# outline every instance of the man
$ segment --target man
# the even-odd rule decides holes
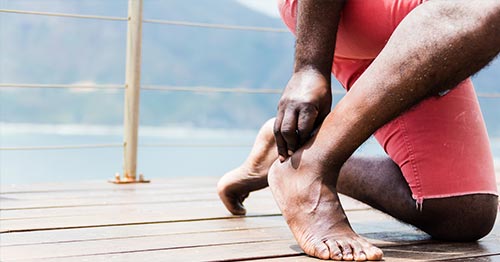
[[[484,124],[472,84],[469,77],[488,64],[500,51],[500,0],[281,0],[280,7],[282,18],[297,37],[294,72],[281,97],[276,119],[268,122],[262,127],[249,157],[242,166],[226,174],[219,182],[219,195],[231,213],[241,215],[245,213],[242,202],[250,192],[269,185],[274,197],[298,243],[307,254],[323,259],[346,260],[380,260],[383,252],[352,231],[338,199],[339,192],[364,202],[402,221],[414,225],[437,239],[453,241],[474,241],[489,233],[496,219],[498,200],[492,157]],[[390,157],[386,159],[349,157],[373,133]],[[330,71],[349,91],[331,112]]]

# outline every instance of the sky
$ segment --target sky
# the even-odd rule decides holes
[[[277,6],[277,1],[275,0],[235,0],[238,2],[252,9],[270,16],[278,18],[279,14]]]

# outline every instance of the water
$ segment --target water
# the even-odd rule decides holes
[[[138,153],[138,172],[143,173],[147,179],[151,179],[163,177],[220,175],[239,164],[245,157],[248,152],[256,134],[256,130],[235,130],[231,131],[217,130],[153,128],[141,128],[140,144],[174,144],[178,145],[209,144],[235,144],[248,146],[230,147],[140,147]],[[103,180],[112,179],[117,171],[122,173],[123,157],[123,150],[119,147],[114,148],[105,148],[53,150],[0,151],[0,172],[1,182],[6,184],[62,181]],[[7,128],[3,125],[0,143],[1,147],[22,146],[45,146],[68,145],[97,144],[121,144],[123,127],[70,126],[12,126]]]
[[[138,154],[138,172],[144,174],[147,179],[190,176],[219,176],[240,164],[248,154],[258,130],[222,130],[206,129],[141,127],[140,134],[140,144],[173,144],[184,146],[167,147],[140,147]],[[0,151],[0,183],[5,184],[14,184],[48,182],[63,182],[89,180],[100,180],[104,181],[113,178],[116,172],[122,172],[123,152],[121,148],[105,148],[54,150]],[[2,124],[0,128],[0,147],[76,145],[89,144],[120,144],[122,140],[122,127],[64,125],[22,125]],[[358,150],[356,154],[375,155],[384,155],[380,147],[372,138]],[[500,139],[492,139],[493,152],[497,159],[500,158]],[[226,145],[239,145],[236,147],[183,147],[187,145],[201,145],[207,145],[219,144]]]

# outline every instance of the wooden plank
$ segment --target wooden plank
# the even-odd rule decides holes
[[[450,260],[448,261],[457,262],[496,262],[500,262],[500,253],[499,255],[487,256],[480,256],[472,257],[457,259]]]
[[[163,214],[169,214],[165,211],[174,210],[177,206],[181,207],[190,206],[206,203],[218,204],[222,207],[223,206],[214,192],[210,198],[205,201],[195,201],[191,202],[181,201],[164,204],[160,202],[145,204],[129,204],[125,206],[111,203],[105,206],[75,206],[59,208],[42,209],[10,210],[3,210],[1,218],[3,220],[22,219],[59,216],[66,216],[86,214],[104,214],[125,208],[129,208],[133,212],[143,211],[148,212],[152,210],[157,210],[161,212],[166,212]],[[259,204],[265,203],[264,207],[275,206],[273,199],[269,190],[264,190],[255,193],[248,200],[249,203]],[[134,192],[127,198],[132,199],[136,196]],[[269,201],[259,201],[260,197],[269,199]],[[192,211],[197,211],[193,207]],[[185,199],[189,199],[188,195]],[[168,197],[164,199],[168,201]]]
[[[64,257],[45,259],[43,260],[50,261],[121,261],[125,262],[129,261],[133,262],[146,260],[149,261],[222,261],[230,259],[238,261],[250,258],[269,257],[301,254],[301,251],[296,244],[294,240],[283,240],[281,241],[271,241],[267,242],[263,241],[240,243],[210,246],[190,247],[175,249],[162,249],[139,252],[111,253],[99,255],[94,255],[71,257]],[[17,261],[32,261],[30,260],[14,260]],[[4,260],[7,261],[14,261],[12,260]]]
[[[9,198],[0,198],[0,211],[10,210],[37,209],[64,207],[89,206],[109,206],[131,204],[130,205],[177,202],[198,202],[207,200],[211,201],[219,199],[214,188],[206,189],[193,190],[189,192],[176,192],[154,191],[141,192],[141,193],[118,190],[109,192],[105,195],[100,194],[96,196],[90,189],[86,195],[80,193],[76,196],[65,192],[61,195],[60,193],[48,193],[23,195],[9,196]],[[355,210],[368,209],[370,207],[360,202],[345,196],[341,196],[341,201],[346,210]],[[270,191],[267,189],[262,191],[251,193],[250,198],[255,199],[260,198],[260,201],[271,200],[273,199]],[[52,198],[46,198],[49,194]]]
[[[405,244],[399,246],[383,245],[379,245],[382,249],[384,253],[384,261],[390,262],[423,261],[497,261],[500,257],[500,239],[492,237],[488,237],[476,243],[447,243],[434,241],[429,243],[420,241],[410,245]],[[306,262],[319,260],[303,255],[297,256],[259,259],[254,261],[265,261],[274,262],[289,261]]]
[[[206,180],[199,183],[208,183],[200,190],[196,192],[197,184],[186,185],[183,192],[177,191],[175,181],[168,185],[159,185],[149,188],[134,189],[134,187],[104,188],[97,189],[81,187],[75,192],[58,189],[56,184],[51,191],[29,191],[4,193],[2,197],[9,195],[19,197],[15,199],[2,200],[0,204],[9,203],[12,209],[4,209],[0,214],[0,240],[1,249],[0,260],[48,258],[55,261],[90,260],[95,261],[180,260],[184,261],[250,259],[285,259],[293,261],[311,261],[297,246],[277,208],[268,189],[252,194],[247,203],[250,217],[234,217],[227,212],[215,194],[215,187]],[[355,231],[371,239],[377,245],[383,247],[387,261],[418,261],[442,259],[460,259],[494,257],[499,254],[500,233],[497,225],[492,233],[477,244],[466,244],[430,242],[427,235],[349,198],[340,196]],[[67,196],[70,200],[59,202],[51,200],[58,194]],[[99,202],[99,194],[117,202]],[[45,196],[45,200],[36,200],[36,195]],[[166,193],[162,187],[175,191]],[[28,232],[6,233],[13,230]],[[126,202],[118,199],[126,195]],[[187,192],[190,188],[195,189],[191,192]],[[16,200],[19,204],[16,209]]]
[[[267,245],[277,241],[288,240],[293,242],[293,237],[290,232],[286,227],[276,227],[274,228],[244,229],[229,231],[207,232],[202,233],[198,232],[186,234],[173,234],[159,235],[144,237],[109,239],[59,243],[46,244],[24,245],[6,246],[2,247],[2,260],[23,259],[33,259],[75,256],[104,255],[111,253],[144,252],[148,252],[158,250],[172,250],[177,249],[181,251],[188,248],[223,246],[235,245],[243,243],[254,243],[263,242]],[[380,246],[386,246],[400,244],[400,243],[377,239],[373,242]],[[301,250],[297,247],[293,247],[297,254],[301,254]],[[418,243],[411,237],[411,242],[401,242],[404,243]],[[405,235],[405,232],[400,232],[400,235]],[[197,260],[203,260],[199,256]],[[242,256],[242,252],[237,256]]]
[[[114,226],[137,224],[158,223],[167,223],[183,221],[218,219],[233,219],[234,217],[229,214],[221,207],[217,201],[213,203],[206,203],[202,206],[192,207],[194,206],[187,206],[180,208],[176,208],[175,212],[170,211],[160,212],[156,210],[143,210],[139,211],[130,209],[126,207],[122,209],[116,209],[112,212],[101,214],[93,214],[89,215],[85,214],[72,216],[45,217],[21,220],[8,220],[0,221],[0,232],[4,233],[11,232],[17,232],[39,230],[50,230],[68,228]],[[278,214],[275,207],[270,209],[263,209],[259,212],[250,212],[248,216],[266,216]],[[194,207],[200,212],[198,213],[191,213]]]
[[[90,187],[86,189],[71,191],[53,191],[27,192],[15,193],[17,192],[4,193],[0,195],[1,199],[10,200],[8,199],[23,200],[35,199],[40,200],[55,200],[63,198],[66,199],[74,199],[93,198],[97,199],[110,196],[131,194],[140,195],[170,195],[177,194],[181,195],[195,193],[213,193],[217,191],[215,185],[206,186],[200,185],[201,186],[196,185],[191,187],[165,188],[148,188],[150,189],[143,188],[139,190],[132,188],[123,188],[119,187],[112,189],[95,189]]]
[[[164,234],[176,234],[202,232],[221,231],[257,228],[280,227],[288,227],[281,216],[269,216],[265,217],[237,217],[230,219],[222,219],[168,223],[103,227],[50,230],[23,232],[0,234],[0,246],[26,245],[64,242],[74,242],[92,240],[135,237],[144,236],[152,236]],[[368,223],[364,222],[359,223],[355,221],[351,223],[355,231],[369,237],[374,238],[373,233],[380,233],[385,232],[385,238],[391,241],[396,242],[401,241],[397,233],[404,232],[407,239],[410,235],[418,234],[421,239],[428,237],[424,234],[415,230],[411,227],[394,220],[385,220],[373,221],[373,220]]]
[[[384,247],[390,246],[390,249],[385,248],[386,252],[392,252],[394,258],[402,257],[408,258],[408,252],[428,252],[422,249],[412,250],[408,250],[404,247],[401,246],[402,241],[406,240],[415,243],[420,240],[415,238],[414,232],[403,231],[397,232],[392,232],[380,234],[380,230],[375,223],[371,225],[366,225],[365,229],[366,228],[371,228],[372,230],[376,230],[379,234],[371,234],[378,239],[374,242],[378,245]],[[98,260],[117,259],[115,260],[130,259],[135,259],[136,257],[132,254],[130,258],[128,253],[132,252],[137,253],[143,253],[143,257],[151,258],[151,252],[153,252],[153,258],[164,259],[171,259],[175,257],[185,257],[180,253],[175,253],[178,255],[172,255],[171,250],[166,253],[165,247],[162,247],[158,250],[152,250],[149,248],[146,250],[139,250],[135,248],[131,251],[127,251],[127,254],[116,254],[98,255],[95,257],[93,256],[79,257],[80,259],[84,258],[88,258],[93,261],[96,259]],[[241,258],[241,254],[244,253],[247,247],[240,247],[241,248],[230,247],[229,250],[239,250],[238,254],[228,254],[231,259],[237,258]],[[377,216],[378,212],[372,212],[375,214],[368,214],[364,212],[349,212],[352,213],[365,213],[360,216],[363,217],[370,217],[371,224],[378,219],[371,219]],[[191,246],[186,242],[188,246],[184,247],[174,247],[174,249],[178,249],[184,252],[189,252],[200,253],[200,250],[190,250]],[[295,255],[300,254],[300,250],[293,254],[287,253],[276,253],[273,257],[277,255],[282,256]],[[251,234],[238,234],[238,237],[242,237],[241,241],[248,241],[247,235],[253,235]],[[36,245],[29,248],[34,250],[45,249],[44,245],[37,248],[33,248],[37,246]],[[286,229],[286,227],[280,227],[286,230],[279,234],[288,234],[289,237],[290,235]],[[73,241],[73,243],[80,247],[85,246],[80,243]],[[257,257],[267,257],[266,253],[262,254],[257,254]],[[151,242],[144,238],[140,240],[147,243]],[[267,242],[258,242],[263,243],[267,246],[273,243]],[[199,256],[198,258],[193,260],[206,260]],[[434,259],[436,256],[436,252],[431,252]],[[220,243],[214,245],[218,245],[227,246],[226,244]],[[116,241],[108,239],[109,243],[113,243]],[[204,255],[207,251],[202,251],[201,254]],[[380,215],[384,220],[387,217]],[[58,244],[53,242],[54,246],[58,246]],[[399,253],[406,252],[404,256]],[[25,253],[18,251],[13,253]],[[455,257],[457,257],[457,254],[451,254]],[[81,249],[90,250],[87,248],[79,248]],[[499,242],[497,237],[495,243]],[[105,245],[99,245],[97,246],[105,247]],[[420,239],[424,241],[427,239],[424,238]],[[190,235],[195,235],[198,233],[193,233]],[[445,249],[446,250],[450,249],[447,246]],[[378,223],[383,223],[383,220]],[[293,240],[290,236],[290,240],[293,241]],[[233,241],[235,236],[233,234]],[[193,257],[188,256],[189,259]],[[178,235],[175,239],[179,238]],[[241,217],[236,219],[242,219]],[[254,241],[260,241],[259,239]],[[89,255],[87,251],[86,255]],[[158,241],[161,242],[166,242],[164,241]]]
[[[194,247],[235,244],[240,243],[266,242],[266,246],[271,241],[283,239],[294,240],[284,221],[276,221],[276,218],[265,218],[253,219],[251,220],[258,220],[263,225],[269,226],[269,221],[274,222],[275,226],[251,229],[247,226],[234,228],[226,230],[217,229],[217,231],[211,231],[200,232],[196,229],[196,223],[192,222],[187,222],[183,225],[187,230],[190,226],[191,233],[176,234],[165,230],[163,235],[157,233],[146,237],[143,232],[138,235],[134,236],[130,234],[119,237],[111,237],[107,236],[101,239],[89,239],[86,241],[55,241],[51,243],[45,243],[25,244],[21,243],[6,245],[2,246],[2,261],[14,259],[27,259],[61,257],[74,256],[102,255],[111,253],[136,252],[148,252],[158,250],[182,249]],[[398,245],[402,243],[415,243],[419,241],[415,239],[414,232],[400,231],[398,233],[388,234],[381,234],[378,239],[372,241],[379,246]],[[421,241],[427,241],[427,236],[421,235]],[[395,235],[399,236],[395,241],[390,237]],[[237,218],[240,220],[247,220],[250,218]],[[383,230],[372,226],[371,229]],[[404,239],[406,235],[410,242]],[[94,237],[96,232],[91,232]],[[126,231],[129,227],[123,227]],[[51,232],[44,231],[48,234]],[[149,257],[149,253],[145,254]]]
[[[50,209],[40,208],[31,208],[27,205],[23,205],[21,209],[12,209],[4,208],[0,220],[30,219],[35,218],[65,216],[63,217],[85,214],[100,214],[115,213],[116,210],[120,211],[124,208],[129,208],[133,212],[146,212],[157,211],[166,214],[178,207],[182,208],[186,206],[193,207],[205,203],[210,203],[214,204],[220,202],[217,195],[214,193],[204,199],[194,195],[176,195],[159,196],[156,201],[140,202],[145,200],[144,198],[132,196],[127,197],[125,202],[115,202],[103,204],[96,204],[97,202],[81,200],[80,202],[62,202],[61,207],[56,209],[57,204],[53,203],[47,204]],[[257,211],[261,206],[267,209],[270,207],[276,207],[270,189],[255,192],[244,202],[250,207],[255,206]],[[341,201],[346,206],[346,210],[359,210],[368,209],[369,207],[348,197],[342,196]],[[138,202],[130,202],[124,207],[123,204],[134,199],[138,199]],[[16,200],[5,201],[15,206]],[[74,206],[64,206],[69,203],[76,205]],[[169,197],[178,200],[176,201],[170,201]],[[24,202],[19,201],[21,205]],[[221,202],[219,206],[223,206]]]
[[[180,234],[169,234],[165,235],[132,237],[126,238],[104,239],[100,240],[46,244],[14,246],[3,246],[0,256],[0,261],[18,259],[34,259],[60,257],[110,254],[110,252],[115,253],[131,252],[155,250],[183,249],[187,247],[199,247],[219,245],[230,245],[239,243],[258,242],[267,242],[275,240],[294,239],[287,227],[275,227],[277,228],[243,229],[232,231],[226,231]]]
[[[385,254],[389,257],[396,259],[406,260],[410,259],[418,261],[445,260],[461,259],[473,257],[495,256],[500,254],[500,239],[496,238],[487,238],[476,243],[441,243],[437,242],[419,245],[408,245],[397,247],[389,247],[384,250]]]
[[[283,240],[278,240],[212,245],[170,249],[166,248],[143,250],[139,250],[132,252],[111,252],[107,254],[99,254],[74,257],[54,258],[49,261],[76,261],[84,259],[95,261],[138,261],[145,258],[149,260],[162,261],[209,261],[248,260],[263,259],[260,261],[272,261],[271,258],[275,258],[284,257],[288,261],[295,258],[299,261],[310,261],[304,257],[299,257],[303,253],[292,238]],[[425,243],[420,245],[414,245],[415,249],[414,251],[405,252],[381,245],[386,255],[385,261],[421,261],[444,260],[461,258],[462,254],[466,253],[470,256],[476,256],[495,255],[496,250],[491,250],[477,249],[477,245],[473,243],[464,243],[460,246],[461,250],[459,253],[454,247],[455,243]],[[432,246],[436,246],[440,250],[452,250],[448,252],[433,251]],[[483,245],[486,241],[479,242]]]
[[[0,246],[28,245],[86,241],[93,240],[123,238],[146,236],[168,235],[222,231],[248,229],[252,229],[276,227],[288,227],[281,216],[270,216],[268,217],[240,217],[232,219],[223,219],[167,223],[136,225],[84,228],[53,230],[48,230],[24,232],[0,234]]]
[[[208,176],[204,176],[202,177],[187,177],[165,178],[151,178],[152,182],[148,184],[130,184],[118,185],[107,182],[107,178],[103,178],[103,180],[85,181],[80,181],[76,183],[45,183],[23,184],[16,184],[0,185],[0,191],[2,194],[11,193],[23,193],[68,191],[67,192],[86,190],[90,189],[97,190],[129,189],[138,190],[147,190],[155,188],[162,188],[164,189],[181,187],[186,188],[197,186],[215,186],[220,177]],[[114,179],[113,175],[110,175],[109,179]]]
[[[181,202],[162,204],[134,205],[115,206],[109,207],[105,206],[91,207],[79,207],[48,209],[20,210],[10,210],[2,212],[0,223],[0,232],[16,232],[20,231],[54,229],[133,224],[160,223],[193,220],[201,220],[232,217],[229,213],[218,200],[193,203],[191,202]],[[281,213],[273,200],[264,202],[255,197],[247,201],[248,212],[248,216],[262,216],[277,215]],[[387,219],[388,216],[378,212],[363,210],[350,212],[348,215],[353,221],[380,220]]]
[[[218,199],[215,193],[194,193],[190,194],[177,194],[139,195],[125,194],[122,196],[115,195],[106,197],[96,198],[63,198],[58,200],[54,199],[49,200],[25,199],[13,199],[1,200],[0,211],[5,211],[29,209],[51,209],[56,208],[79,207],[105,206],[130,205],[139,205],[168,203],[175,202],[193,202],[214,201]]]

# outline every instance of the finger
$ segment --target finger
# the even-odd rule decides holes
[[[297,129],[297,119],[298,115],[296,110],[294,109],[288,109],[287,111],[286,109],[284,116],[281,126],[281,133],[286,143],[287,149],[288,149],[287,153],[288,157],[294,153],[298,146],[298,136],[296,131]]]
[[[282,138],[281,130],[282,120],[283,122],[284,111],[280,109],[282,107],[279,107],[277,115],[275,121],[273,130],[277,147],[280,162],[283,162],[286,158],[288,154],[287,155],[287,150],[286,143],[283,137]]]
[[[316,119],[318,115],[318,110],[313,106],[305,106],[300,110],[298,118],[298,127],[299,145],[302,146],[311,136],[311,134],[315,126]]]

